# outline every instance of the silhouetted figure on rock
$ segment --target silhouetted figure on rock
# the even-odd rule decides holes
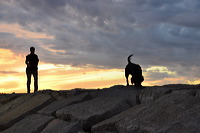
[[[125,69],[125,74],[127,85],[128,86],[129,86],[129,82],[128,80],[129,74],[132,75],[131,81],[132,85],[134,82],[135,87],[142,87],[141,83],[144,81],[144,77],[142,75],[142,71],[141,67],[137,64],[132,63],[130,59],[131,59],[131,57],[133,54],[129,56],[127,60],[128,60],[128,63]]]
[[[34,91],[35,93],[38,89],[38,64],[39,60],[37,55],[35,53],[35,49],[36,48],[32,47],[30,49],[30,54],[26,56],[26,58],[25,62],[27,65],[26,71],[27,79],[27,93],[30,93],[31,75],[33,75],[34,79]]]

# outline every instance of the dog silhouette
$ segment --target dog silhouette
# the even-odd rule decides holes
[[[132,54],[127,58],[128,62],[128,63],[125,69],[125,74],[127,85],[128,86],[129,86],[129,82],[128,79],[129,75],[132,75],[131,82],[133,86],[133,82],[135,86],[136,87],[142,87],[141,83],[144,81],[144,77],[142,75],[142,70],[140,66],[140,65],[132,63],[131,61],[131,57],[134,55]]]

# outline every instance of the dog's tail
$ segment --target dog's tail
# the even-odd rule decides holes
[[[131,56],[133,56],[133,54],[131,54],[127,59],[129,64],[130,62],[131,64]]]

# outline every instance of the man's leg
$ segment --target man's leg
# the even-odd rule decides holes
[[[31,79],[31,72],[27,70],[26,72],[27,78],[27,93],[30,93],[30,89]]]
[[[34,92],[38,91],[38,71],[37,70],[33,72],[34,82]]]

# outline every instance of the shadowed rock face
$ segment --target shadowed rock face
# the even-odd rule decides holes
[[[170,93],[172,94],[167,94],[162,96],[156,100],[148,104],[143,104],[139,105],[127,110],[122,113],[104,121],[93,126],[92,131],[94,133],[96,133],[106,131],[114,131],[122,133],[133,133],[131,132],[138,133],[144,132],[151,133],[155,133],[188,132],[186,133],[200,132],[200,128],[198,123],[200,122],[200,99],[199,97],[190,95],[186,93],[184,95],[181,91],[180,93],[174,92]]]
[[[65,132],[70,133],[77,133],[83,131],[78,123],[74,122],[66,122],[58,119],[54,119],[56,120],[51,121],[45,128],[41,133],[67,133]]]
[[[32,94],[27,94],[29,95],[24,95],[19,97],[14,100],[13,100],[8,103],[4,105],[0,108],[0,115],[1,115],[11,110],[20,105],[24,103],[24,101],[26,101],[30,99],[32,99],[30,98],[34,95]]]
[[[1,130],[6,128],[12,125],[26,116],[30,114],[34,111],[38,110],[38,109],[43,107],[44,106],[45,106],[52,101],[52,99],[49,95],[45,95],[46,94],[42,95],[36,95],[30,98],[25,100],[26,101],[22,101],[22,103],[18,106],[15,107],[7,112],[3,113],[0,117],[0,128]]]
[[[39,111],[38,112],[39,114],[50,115],[54,115],[54,114],[57,110],[65,107],[66,106],[77,103],[82,102],[88,100],[92,99],[91,98],[91,97],[88,93],[84,93],[82,94],[81,94],[77,96],[72,97],[65,99],[67,98],[62,98],[55,101],[43,108]]]
[[[171,85],[148,87],[141,89],[130,86],[126,87],[126,86],[119,85],[100,90],[91,90],[79,89],[63,91],[41,91],[34,94],[20,94],[0,95],[1,106],[0,107],[0,131],[3,133],[35,133],[33,132],[42,133],[52,133],[56,132],[63,133],[82,133],[86,132],[97,133],[162,133],[175,133],[179,132],[184,133],[193,133],[200,132],[199,124],[200,122],[200,85]],[[140,104],[136,103],[139,99]]]
[[[56,112],[56,116],[60,119],[68,121],[78,121],[83,128],[87,130],[89,130],[93,125],[97,123],[113,116],[129,108],[130,107],[123,99],[117,98],[105,97],[101,97],[92,100],[77,104],[71,105],[59,110]]]
[[[53,117],[49,116],[47,116],[34,114],[29,116],[28,116],[22,120],[15,124],[10,128],[2,132],[3,133],[27,133],[40,132],[52,119],[53,121]]]

